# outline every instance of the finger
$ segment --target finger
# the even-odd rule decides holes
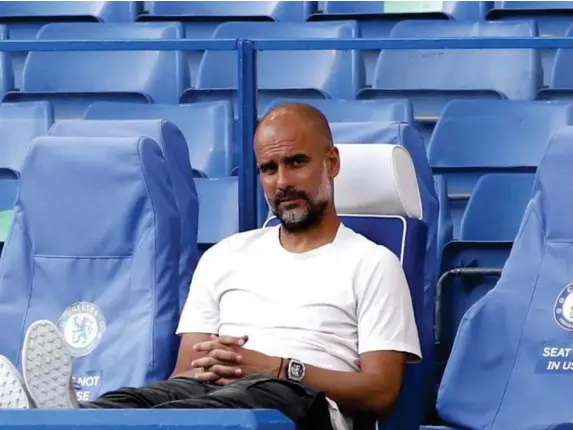
[[[205,352],[210,351],[217,348],[217,347],[221,345],[215,340],[216,341],[211,341],[201,342],[194,345],[193,348],[196,351],[200,351]]]
[[[242,370],[238,368],[217,364],[210,367],[209,371],[215,373],[220,377],[224,377],[228,378],[235,377],[240,377],[242,374]]]
[[[216,359],[212,357],[208,356],[207,356],[195,360],[191,362],[191,367],[196,368],[202,368],[207,369],[216,364],[220,364],[220,362]]]
[[[220,349],[216,349],[209,353],[209,357],[213,358],[219,361],[231,363],[240,363],[242,360],[242,356],[234,352]]]
[[[210,372],[205,372],[195,375],[194,378],[201,381],[206,382],[214,382],[220,379],[220,376],[213,372],[208,371]]]
[[[217,341],[221,343],[222,344],[228,346],[242,346],[247,342],[248,338],[248,336],[235,337],[231,336],[220,336]]]

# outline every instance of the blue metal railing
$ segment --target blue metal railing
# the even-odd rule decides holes
[[[257,118],[256,102],[257,98],[256,81],[256,52],[263,50],[369,50],[392,49],[404,50],[415,49],[553,49],[566,48],[573,49],[573,38],[560,37],[544,38],[482,38],[470,37],[466,38],[388,39],[303,39],[283,40],[261,39],[252,40],[216,39],[194,40],[180,39],[158,40],[128,40],[60,41],[24,41],[0,40],[0,51],[12,52],[33,51],[119,51],[136,50],[169,51],[220,50],[237,52],[238,72],[237,106],[238,114],[239,164],[238,168],[239,186],[239,227],[241,231],[257,228],[257,203],[256,166],[252,146]]]

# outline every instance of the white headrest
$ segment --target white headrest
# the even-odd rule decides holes
[[[390,144],[356,144],[336,144],[340,153],[341,167],[339,175],[334,179],[335,203],[338,214],[343,215],[398,215],[421,219],[423,214],[421,198],[413,162],[408,152],[403,146]]]

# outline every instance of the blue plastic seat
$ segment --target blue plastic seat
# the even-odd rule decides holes
[[[170,121],[180,129],[189,148],[189,154],[194,174],[198,177],[221,177],[230,176],[237,163],[237,155],[238,147],[234,142],[232,108],[230,101],[220,101],[185,105],[172,105],[101,102],[90,105],[84,115],[84,119],[162,119]]]
[[[410,99],[414,107],[415,118],[426,123],[430,131],[446,105],[450,100],[471,99],[486,99],[533,100],[542,83],[542,74],[539,53],[532,49],[505,50],[501,49],[483,50],[447,50],[382,50],[377,61],[373,88],[362,90],[358,97],[363,99],[406,98]],[[404,21],[397,24],[392,31],[391,38],[481,37],[528,37],[537,35],[536,28],[532,22],[473,22],[451,21]]]
[[[44,1],[28,1],[24,2],[0,2],[0,24],[7,25],[10,40],[35,40],[40,28],[46,24],[56,22],[133,22],[140,11],[140,2],[134,1]],[[20,88],[24,64],[28,51],[10,52],[12,60],[16,88]]]
[[[319,2],[319,10],[309,17],[309,21],[326,21],[355,19],[359,22],[361,37],[366,38],[388,38],[395,24],[401,21],[409,19],[434,19],[474,21],[482,21],[491,2],[481,1],[387,1],[358,1],[329,1]],[[363,50],[366,73],[366,84],[371,86],[374,81],[374,70],[380,50]]]
[[[0,96],[4,96],[8,92],[13,90],[15,86],[13,69],[11,63],[11,58],[12,53],[0,51]],[[6,26],[0,24],[0,41],[8,39],[8,30]]]
[[[366,144],[373,144],[377,146],[381,144],[401,145],[408,151],[414,163],[418,186],[420,190],[423,212],[422,218],[427,227],[427,238],[424,267],[423,325],[419,328],[424,358],[425,389],[432,385],[431,377],[433,365],[434,347],[434,326],[436,285],[438,276],[439,264],[437,251],[438,243],[443,242],[438,236],[439,207],[431,169],[426,154],[424,143],[419,133],[411,126],[404,123],[380,123],[376,122],[366,123],[330,123],[335,145]]]
[[[538,28],[540,37],[561,37],[565,35],[569,26],[573,23],[573,2],[569,1],[555,1],[545,0],[543,1],[495,1],[493,6],[489,11],[486,19],[491,20],[501,20],[506,21],[513,20],[534,19]],[[557,50],[553,49],[545,49],[540,51],[542,58],[544,77],[544,85],[548,85]]]
[[[186,39],[210,39],[218,25],[225,22],[238,21],[304,22],[309,15],[314,11],[314,2],[310,1],[235,1],[231,2],[211,1],[150,1],[147,12],[138,18],[141,21],[169,20],[182,22]],[[204,51],[186,51],[193,87],[197,79],[199,67]]]
[[[450,205],[454,226],[454,238],[458,238],[461,219],[469,198],[478,178],[486,173],[519,172],[534,172],[545,150],[551,134],[565,125],[573,124],[572,104],[551,102],[497,101],[456,101],[447,105],[431,139],[428,150],[429,160],[435,174],[443,174],[448,184],[448,201],[439,203]]]
[[[550,73],[548,87],[539,91],[537,97],[540,100],[564,100],[569,101],[573,100],[573,78],[570,72],[573,65],[573,54],[570,49],[558,49],[555,58],[552,69],[550,69]],[[566,31],[565,37],[573,37],[573,24]]]
[[[336,207],[343,223],[350,228],[376,243],[385,246],[397,255],[401,260],[410,288],[418,330],[421,332],[425,324],[424,305],[424,277],[418,268],[424,264],[426,244],[426,226],[422,219],[423,206],[413,161],[403,146],[387,144],[340,144],[341,171],[334,181]],[[399,400],[390,419],[380,422],[378,428],[388,430],[418,428],[421,422],[421,405],[423,378],[421,366],[417,364],[408,364]],[[279,221],[275,218],[270,218],[266,226],[277,225]]]
[[[414,123],[412,107],[408,100],[404,99],[398,100],[309,100],[287,99],[275,99],[266,107],[266,111],[260,114],[263,115],[281,105],[294,102],[302,102],[313,106],[321,111],[330,123],[353,122],[401,122],[410,124]]]
[[[154,140],[161,148],[168,170],[180,219],[179,280],[179,302],[182,309],[188,294],[191,279],[198,261],[198,254],[197,243],[199,202],[189,161],[189,153],[187,145],[181,132],[173,123],[163,120],[64,120],[56,123],[50,131],[50,136],[73,137],[147,137]]]
[[[21,91],[7,94],[4,101],[48,100],[52,102],[56,119],[80,118],[87,107],[93,101],[121,101],[143,103],[177,103],[181,91],[188,86],[188,77],[182,54],[176,51],[95,51],[87,52],[65,51],[42,51],[29,53],[25,64]],[[176,24],[162,23],[137,23],[133,24],[113,23],[58,23],[45,25],[38,34],[38,40],[79,40],[140,39],[176,39],[182,36],[181,27]]]
[[[104,392],[124,386],[136,386],[167,378],[174,367],[178,344],[175,334],[179,312],[178,295],[179,217],[167,165],[158,144],[147,138],[50,137],[37,137],[33,142],[22,173],[14,218],[0,261],[0,324],[11,329],[0,331],[0,351],[14,363],[20,363],[20,350],[25,330],[34,320],[47,319],[59,325],[74,358],[74,377],[81,390],[77,396],[83,400],[92,399]],[[73,337],[76,324],[92,327],[86,339]]]
[[[569,263],[573,257],[573,226],[569,215],[573,210],[573,181],[563,180],[570,174],[573,163],[573,127],[567,127],[554,134],[537,171],[532,194],[512,250],[499,281],[495,288],[467,311],[460,324],[439,392],[437,407],[440,417],[454,428],[498,430],[513,428],[546,429],[561,423],[571,426],[572,418],[569,399],[573,396],[573,387],[568,377],[571,371],[571,332],[573,328],[572,297],[573,266]]]
[[[262,51],[257,54],[257,83],[259,91],[259,110],[263,111],[273,98],[283,97],[302,99],[353,99],[363,82],[359,52],[351,51],[321,50],[323,51]],[[249,38],[253,39],[352,38],[358,37],[358,28],[355,22],[329,23],[274,23],[231,22],[219,25],[212,37],[226,39],[236,39]],[[185,91],[181,98],[181,103],[185,103],[217,99],[235,99],[238,75],[236,53],[231,51],[206,51],[201,62],[196,88]]]
[[[53,122],[51,108],[47,102],[34,102],[30,103],[20,103],[16,104],[0,103],[0,242],[4,242],[12,220],[13,210],[18,190],[18,181],[31,141],[36,137],[47,134]]]

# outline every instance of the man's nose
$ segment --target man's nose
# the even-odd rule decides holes
[[[289,174],[287,169],[283,168],[279,168],[278,170],[277,177],[277,187],[280,189],[285,189],[290,186],[292,185],[291,182],[291,178]]]

